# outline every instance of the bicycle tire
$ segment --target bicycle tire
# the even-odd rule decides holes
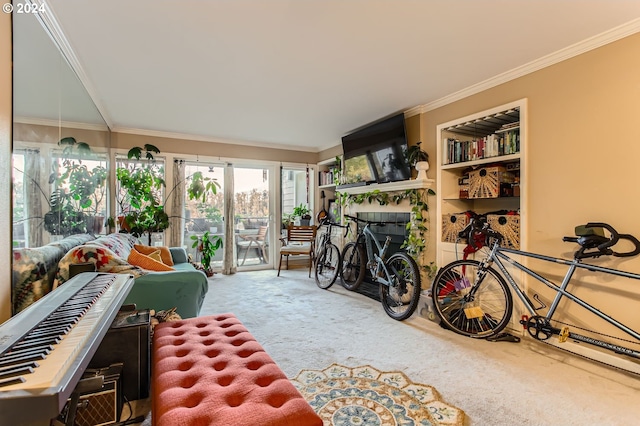
[[[316,260],[315,271],[315,280],[318,287],[322,289],[328,289],[334,284],[340,271],[341,265],[341,256],[338,247],[332,243],[326,243]]]
[[[365,255],[364,250],[361,246],[354,242],[347,243],[342,252],[341,283],[347,289],[351,291],[357,290],[364,280],[365,274]]]
[[[380,296],[382,305],[386,313],[392,318],[399,321],[405,320],[411,316],[418,306],[421,290],[421,279],[418,265],[413,258],[406,253],[402,252],[397,252],[390,257],[384,264],[391,275],[391,283],[389,286],[380,284]]]
[[[474,260],[457,260],[443,267],[437,274],[432,286],[432,297],[436,313],[440,318],[443,326],[459,334],[476,338],[486,338],[497,334],[505,328],[511,319],[513,303],[511,293],[503,277],[493,268],[483,268],[481,262]],[[478,272],[484,272],[482,281],[478,282]]]

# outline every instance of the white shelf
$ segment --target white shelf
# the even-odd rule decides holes
[[[520,153],[516,153],[514,154],[505,155],[499,156],[489,157],[477,160],[462,162],[446,164],[442,165],[440,169],[447,169],[462,168],[485,164],[489,163],[504,162],[508,162],[513,160],[519,160],[521,157]]]
[[[318,188],[321,189],[335,189],[336,185],[335,184],[331,184],[329,185],[319,185]]]
[[[371,192],[377,190],[381,192],[390,192],[401,191],[409,189],[422,189],[432,187],[435,182],[433,179],[422,179],[420,180],[414,179],[412,180],[408,180],[379,184],[375,184],[351,187],[343,188],[337,188],[337,191],[353,195]]]

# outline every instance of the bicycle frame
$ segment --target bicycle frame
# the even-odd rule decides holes
[[[360,245],[363,238],[367,257],[367,267],[373,279],[377,282],[387,286],[391,285],[390,274],[384,262],[385,256],[391,241],[391,236],[386,236],[384,245],[381,245],[374,234],[370,229],[370,224],[367,222],[357,240]],[[384,277],[380,276],[381,269],[384,273]],[[377,250],[377,254],[373,249],[374,244]],[[375,266],[371,259],[375,260]]]
[[[537,316],[536,309],[530,299],[522,290],[505,266],[502,261],[506,262],[554,290],[556,294],[546,314],[542,316],[547,320],[551,320],[561,300],[565,297],[622,331],[636,339],[640,342],[640,333],[630,328],[571,293],[567,288],[576,270],[581,269],[640,280],[640,274],[631,273],[610,268],[582,263],[579,259],[568,260],[504,247],[494,244],[488,256],[484,259],[483,263],[488,266],[492,263],[496,264],[498,268],[531,316]],[[549,262],[558,263],[569,267],[560,285],[554,283],[508,256],[508,254],[519,255]],[[634,357],[640,359],[640,352],[604,341],[575,333],[569,333],[569,338]]]

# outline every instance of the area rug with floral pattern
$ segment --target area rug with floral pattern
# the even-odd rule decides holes
[[[370,366],[361,366],[352,368],[334,364],[323,370],[303,370],[291,381],[323,420],[324,425],[345,426],[418,426],[463,425],[465,415],[463,411],[442,401],[436,389],[431,386],[412,382],[403,372],[383,372]]]

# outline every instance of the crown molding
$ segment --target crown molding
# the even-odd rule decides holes
[[[414,107],[404,113],[413,115],[430,111],[489,89],[534,72],[561,62],[629,36],[640,32],[640,17],[607,31],[579,42],[521,66],[508,71],[434,101]]]
[[[262,148],[317,153],[327,148],[320,149],[313,147],[295,146],[271,143],[266,147],[264,142],[229,139],[205,136],[193,134],[170,132],[154,130],[134,128],[124,127],[115,127],[110,130],[114,133],[119,133],[136,135],[172,139],[197,141],[213,143],[258,147]]]
[[[80,81],[108,127],[111,128],[113,123],[105,108],[100,101],[96,91],[69,42],[61,27],[58,22],[58,18],[48,2],[44,0],[26,0],[41,8],[46,8],[46,13],[42,13],[36,14],[37,19],[40,21],[43,27],[58,48],[69,65]]]
[[[77,122],[38,118],[19,116],[14,116],[14,122],[17,123],[31,125],[35,125],[68,128],[95,131],[109,131],[108,125],[102,124],[96,124]]]

